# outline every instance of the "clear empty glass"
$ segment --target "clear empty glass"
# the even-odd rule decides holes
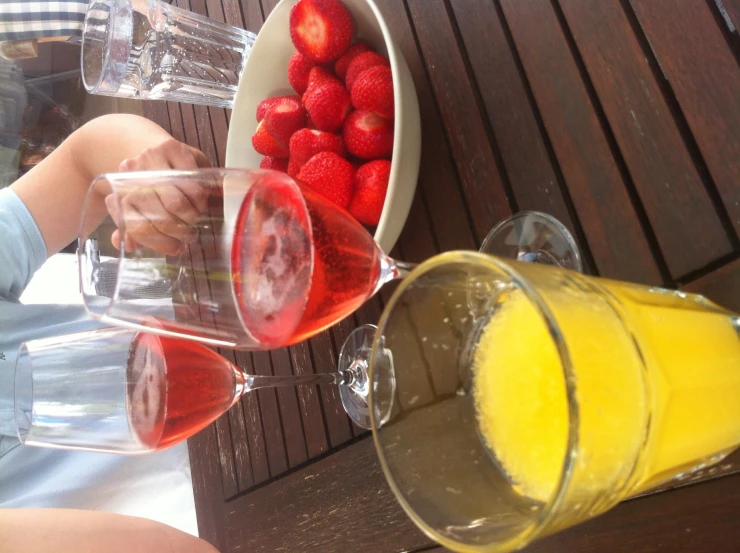
[[[304,312],[312,277],[314,252],[310,219],[305,201],[293,179],[282,173],[258,170],[214,169],[195,171],[162,171],[103,174],[92,183],[84,208],[79,251],[79,269],[84,303],[93,317],[108,324],[200,341],[208,344],[245,349],[271,349],[284,345],[296,328]],[[224,218],[224,201],[242,201],[239,225]],[[110,214],[100,213],[103,198]]]
[[[82,40],[81,59],[83,81],[88,92],[104,95],[145,99],[160,99],[231,108],[237,87],[238,80],[255,39],[255,34],[176,7],[157,0],[91,0],[86,15]]]

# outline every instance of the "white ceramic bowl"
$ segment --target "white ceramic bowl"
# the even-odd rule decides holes
[[[412,78],[404,58],[391,39],[390,33],[377,6],[370,0],[342,0],[354,17],[358,38],[366,41],[380,53],[389,57],[393,76],[395,108],[395,126],[391,173],[383,211],[374,238],[384,252],[389,252],[395,244],[406,220],[414,196],[420,163],[421,133],[418,102]],[[258,167],[262,157],[253,148],[250,140],[257,127],[255,115],[258,103],[267,97],[293,93],[287,78],[288,61],[295,50],[289,35],[289,13],[298,0],[281,0],[265,22],[248,57],[238,88],[234,103],[226,149],[226,167],[248,168]],[[227,220],[234,219],[242,199],[230,195],[224,210]]]

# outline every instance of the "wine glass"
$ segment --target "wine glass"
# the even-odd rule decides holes
[[[91,186],[84,209],[79,251],[79,269],[84,302],[92,317],[110,324],[237,349],[266,350],[295,343],[314,335],[349,315],[388,281],[403,276],[413,265],[393,260],[381,251],[371,236],[350,214],[307,187],[300,187],[284,173],[250,169],[213,169],[194,171],[164,171],[102,174]],[[224,197],[237,194],[244,198],[234,222],[224,217]],[[113,216],[104,217],[96,210],[103,195]]]
[[[336,373],[288,376],[267,376],[247,374],[211,349],[198,342],[117,327],[111,327],[87,332],[26,342],[20,346],[15,368],[15,418],[19,440],[26,445],[130,454],[141,454],[166,448],[190,437],[227,411],[241,396],[256,389],[268,387],[324,384],[338,385],[343,395],[363,390],[362,375],[349,366]]]
[[[368,384],[374,440],[384,473],[403,509],[427,535],[452,551],[511,551],[525,547],[534,540],[595,517],[627,498],[720,461],[740,445],[740,340],[740,317],[696,295],[601,279],[536,263],[519,263],[473,252],[448,252],[425,261],[401,282],[384,309],[375,335]]]
[[[196,171],[162,171],[101,174],[92,184],[84,206],[78,251],[81,288],[85,305],[92,317],[108,324],[202,341],[211,345],[249,349],[270,349],[283,345],[294,331],[303,314],[312,277],[314,253],[307,207],[295,182],[285,174],[255,170],[212,169]],[[224,218],[224,200],[236,194],[243,198],[241,221],[237,224]],[[109,215],[99,212],[104,197]],[[237,260],[231,259],[237,249]]]

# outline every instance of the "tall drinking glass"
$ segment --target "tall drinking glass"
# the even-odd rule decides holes
[[[504,552],[522,548],[534,540],[599,515],[627,497],[719,461],[740,445],[740,317],[699,296],[596,278],[535,263],[518,263],[471,252],[450,252],[425,261],[403,280],[387,305],[379,323],[371,359],[369,389],[374,438],[385,474],[402,507],[422,530],[444,546],[457,551]]]
[[[144,99],[159,99],[231,108],[239,78],[250,50],[256,38],[255,34],[179,8],[158,0],[91,0],[86,15],[82,39],[81,62],[83,81],[88,92],[97,94]]]

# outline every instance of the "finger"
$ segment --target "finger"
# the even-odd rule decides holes
[[[193,225],[199,221],[200,217],[200,213],[194,206],[179,186],[159,186],[155,188],[155,192],[166,211],[187,225]]]
[[[165,223],[159,218],[154,217],[154,220],[138,211],[135,206],[129,203],[124,203],[123,208],[123,212],[126,225],[126,246],[127,252],[129,246],[128,239],[130,238],[142,245],[164,254],[173,255],[179,253],[181,246],[181,241],[159,230],[173,223]]]
[[[209,159],[199,150],[177,141],[173,140],[162,145],[160,149],[166,156],[171,166],[176,169],[187,170],[195,170],[212,166]]]
[[[122,244],[121,243],[121,231],[118,229],[112,233],[111,238],[111,243],[116,249],[120,251],[122,245],[124,246],[124,251],[130,253],[141,247],[142,246],[127,234],[124,238],[126,244]]]
[[[122,222],[122,216],[117,196],[114,194],[109,194],[104,200],[107,210],[117,227],[121,228]]]
[[[188,224],[178,218],[166,209],[156,191],[155,187],[144,186],[121,198],[121,205],[123,212],[125,225],[127,229],[130,223],[129,217],[134,219],[141,217],[146,218],[158,231],[174,238],[178,238],[188,233]]]
[[[124,160],[119,166],[119,171],[122,172],[171,169],[172,167],[166,154],[159,148],[148,148],[136,157]]]
[[[124,213],[127,205],[133,208],[131,212],[133,216],[142,216],[148,220],[158,231],[173,238],[180,239],[188,235],[190,230],[189,225],[167,210],[160,198],[155,187],[141,187],[136,193],[124,198],[123,203]]]
[[[199,215],[206,212],[208,205],[209,189],[207,185],[201,182],[187,178],[177,180],[176,188],[187,198]]]

